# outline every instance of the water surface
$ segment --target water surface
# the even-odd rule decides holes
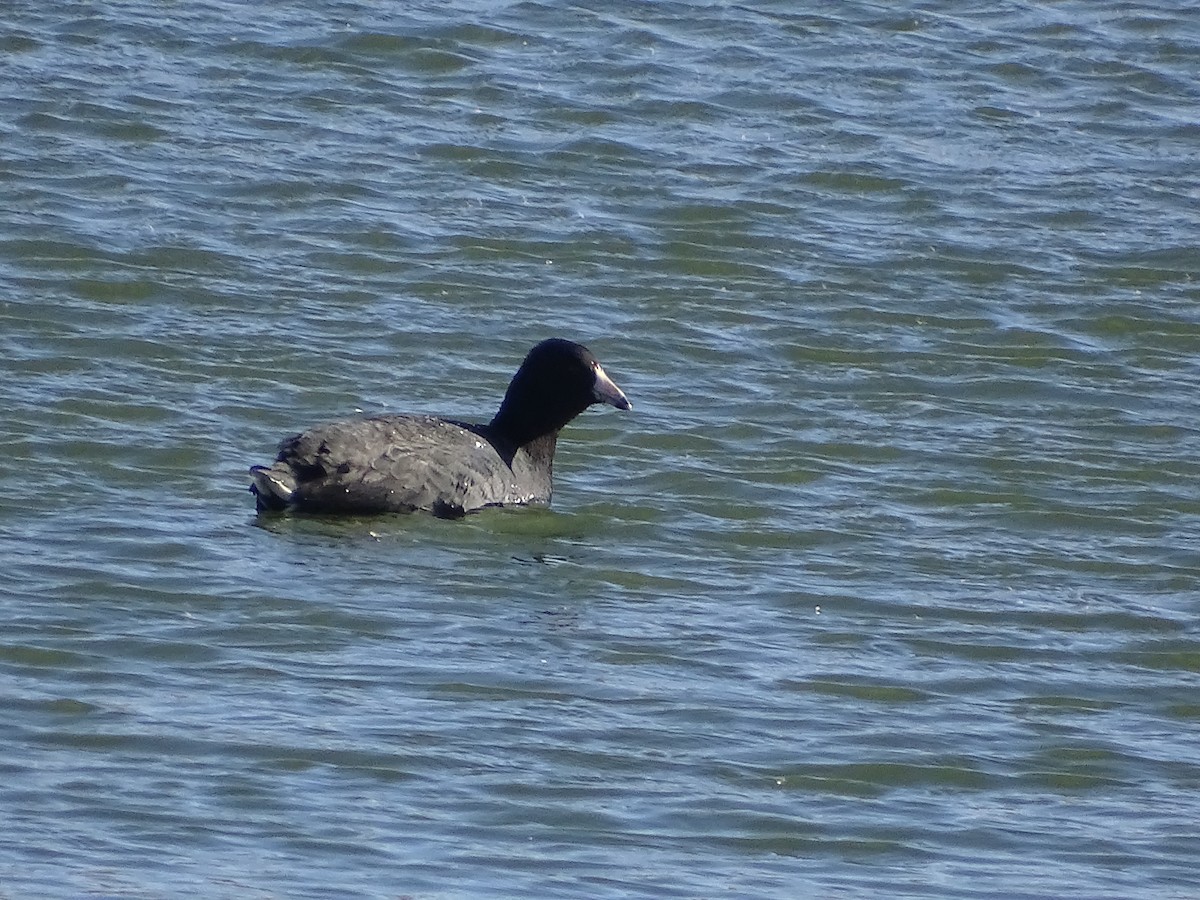
[[[1200,890],[1200,628],[1200,339],[1198,23],[1180,4],[508,4],[146,4],[11,5],[0,44],[7,88],[0,97],[0,622],[0,895],[16,897],[790,897],[1191,898]],[[387,409],[488,419],[525,350],[551,333],[587,342],[636,405],[632,413],[590,410],[563,434],[551,509],[489,511],[456,523],[416,517],[256,521],[244,473],[292,429],[356,412]]]

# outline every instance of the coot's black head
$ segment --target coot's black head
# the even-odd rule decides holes
[[[622,410],[631,409],[630,401],[604,371],[597,359],[585,346],[564,339],[552,338],[539,343],[530,351],[511,382],[499,411],[490,425],[519,446],[539,437],[556,432],[592,404],[605,403]]]

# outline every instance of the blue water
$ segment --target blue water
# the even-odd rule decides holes
[[[0,897],[756,897],[1194,898],[1200,849],[1200,190],[1200,20],[1181,3],[876,4],[156,4],[8,4],[0,41],[0,667]],[[488,419],[527,348],[553,333],[588,343],[635,406],[587,411],[562,435],[551,509],[491,510],[455,523],[424,517],[256,520],[245,472],[294,429],[364,411],[392,410]]]

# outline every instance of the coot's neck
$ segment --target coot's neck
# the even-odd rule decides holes
[[[552,457],[558,432],[582,410],[550,409],[528,403],[513,402],[511,392],[487,427],[496,435],[511,443],[516,448],[526,447],[535,442],[548,442],[549,456]],[[529,415],[532,409],[537,409],[538,416]],[[529,447],[529,453],[533,455],[533,448]]]
[[[553,458],[555,453],[558,431],[549,433],[520,444],[516,443],[504,432],[496,428],[493,421],[487,425],[466,426],[471,430],[488,440],[506,464],[515,469],[519,463],[523,471],[529,472],[537,478],[539,486],[544,480],[544,492],[548,500],[552,480]]]

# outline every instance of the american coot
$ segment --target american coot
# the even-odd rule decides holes
[[[627,411],[632,405],[586,347],[565,339],[548,339],[533,347],[512,379],[497,415],[486,425],[422,416],[393,414],[360,418],[318,426],[282,440],[275,463],[250,468],[258,511],[284,511],[358,514],[428,510],[442,517],[457,517],[486,506],[549,503],[552,491],[552,463],[559,431],[589,405],[602,402]]]

